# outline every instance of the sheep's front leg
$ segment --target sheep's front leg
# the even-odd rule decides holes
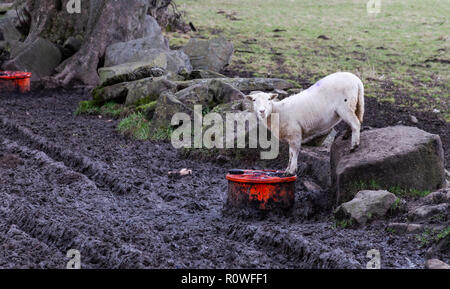
[[[286,173],[294,175],[296,174],[297,168],[298,156],[301,146],[301,140],[297,140],[295,141],[289,142],[289,147],[290,159],[288,167],[286,170]]]

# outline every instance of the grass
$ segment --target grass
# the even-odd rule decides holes
[[[133,113],[127,117],[121,120],[118,125],[118,131],[122,134],[140,140],[146,140],[150,138],[150,132],[149,121],[145,118],[143,114],[139,112]]]
[[[367,182],[361,181],[355,182],[352,186],[352,191],[356,193],[363,190],[386,190],[401,198],[409,197],[410,198],[421,198],[428,195],[432,192],[428,190],[420,190],[409,188],[403,188],[399,186],[391,186],[388,188],[383,187],[382,185],[378,184],[378,182],[374,180],[371,180]],[[392,208],[394,211],[400,203],[394,203],[395,207]]]
[[[420,242],[421,247],[424,247],[429,245],[433,243],[436,243],[443,239],[448,237],[450,234],[450,227],[447,227],[439,231],[434,229],[426,229],[423,233],[419,234],[416,235],[416,239]]]
[[[448,19],[450,8],[448,1],[432,0],[413,0],[405,1],[381,0],[381,13],[368,15],[366,7],[368,0],[176,0],[179,9],[186,12],[186,20],[193,23],[198,31],[187,35],[179,33],[167,33],[171,46],[182,46],[192,37],[210,38],[221,35],[233,41],[236,50],[229,70],[255,72],[255,76],[274,76],[292,79],[301,84],[304,88],[326,75],[338,71],[350,71],[360,76],[366,85],[366,96],[371,97],[401,106],[413,107],[419,110],[428,110],[439,109],[444,119],[450,122],[450,109],[449,92],[450,72],[448,68],[450,41],[450,23]],[[324,34],[329,40],[322,39]]]
[[[114,102],[108,102],[100,106],[93,100],[87,101],[81,101],[78,106],[74,113],[76,115],[83,115],[81,114],[90,115],[100,115],[117,119],[125,115],[129,112],[129,108],[125,107],[124,105],[118,104]]]

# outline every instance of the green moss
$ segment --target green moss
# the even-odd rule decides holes
[[[96,87],[92,92],[92,97],[95,102],[99,103],[103,101],[104,87],[100,86],[98,87]]]
[[[153,95],[149,95],[145,97],[138,100],[135,104],[137,107],[155,102],[155,96]]]
[[[143,104],[136,107],[136,110],[139,111],[143,112],[149,110],[155,110],[158,102],[156,101],[152,101],[146,104]]]
[[[150,135],[150,131],[149,124],[148,120],[146,120],[143,114],[139,112],[133,113],[127,117],[121,120],[118,126],[118,131],[122,134],[140,140],[145,140],[149,139]]]

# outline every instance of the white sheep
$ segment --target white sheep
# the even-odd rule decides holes
[[[253,101],[253,107],[255,112],[260,120],[267,119],[267,127],[270,127],[270,115],[277,112],[279,116],[279,139],[286,141],[289,145],[289,162],[286,172],[290,174],[295,174],[297,169],[297,164],[298,154],[302,143],[306,143],[316,137],[327,133],[342,120],[350,126],[352,134],[351,145],[351,151],[353,151],[360,145],[360,130],[363,119],[364,111],[364,86],[360,79],[352,73],[344,72],[337,72],[322,79],[308,89],[284,99],[280,101],[276,100],[278,94],[259,92],[245,97]]]

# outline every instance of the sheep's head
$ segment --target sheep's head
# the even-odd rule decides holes
[[[278,96],[278,94],[270,93],[258,92],[260,93],[255,93],[247,96],[245,97],[253,102],[253,108],[257,116],[260,120],[264,120],[265,119],[269,116],[271,115],[273,106],[273,100],[275,100]]]

